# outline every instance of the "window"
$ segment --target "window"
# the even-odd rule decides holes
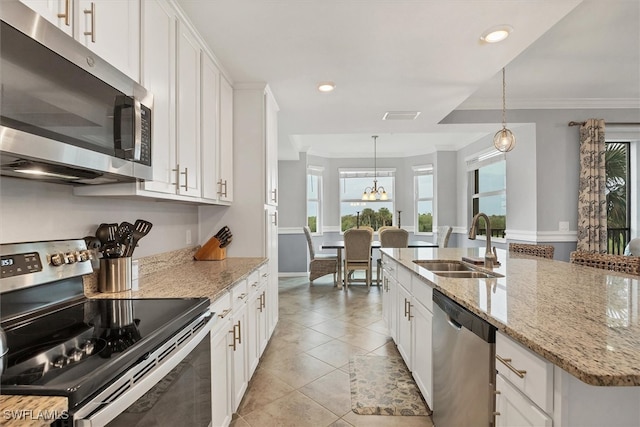
[[[416,217],[415,224],[417,224],[416,233],[429,233],[433,231],[433,169],[432,165],[426,165],[424,166],[417,166],[413,168],[414,172],[415,206]]]
[[[480,155],[467,161],[467,167],[470,177],[472,215],[482,212],[489,216],[491,222],[492,236],[505,238],[506,220],[506,160],[505,154],[492,149],[490,152],[480,154]],[[486,227],[483,220],[479,225],[478,235],[486,235]]]
[[[623,254],[626,245],[630,239],[630,235],[631,231],[630,222],[631,217],[630,212],[630,181],[629,177],[630,167],[630,142],[611,142],[606,144],[605,160],[606,180],[607,222],[608,244],[608,253],[617,254]]]
[[[315,167],[308,167],[307,172],[307,224],[312,233],[320,233],[322,228],[321,218],[322,176],[323,168]]]
[[[376,230],[383,225],[392,225],[393,221],[394,204],[393,200],[395,179],[395,170],[387,169],[377,170],[377,177],[374,177],[374,170],[352,170],[339,170],[340,186],[340,200],[341,232],[359,225],[371,226]],[[383,187],[387,194],[387,200],[362,200],[362,195],[366,187],[372,187],[374,178],[377,179],[378,188]]]

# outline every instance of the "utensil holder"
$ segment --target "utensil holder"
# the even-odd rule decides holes
[[[110,293],[126,291],[131,289],[132,279],[132,261],[131,257],[122,257],[118,258],[100,258],[100,267],[98,281],[98,291],[105,293]]]
[[[224,260],[226,257],[226,248],[220,248],[220,242],[216,237],[212,237],[198,250],[194,256],[195,259],[199,261],[206,260]]]

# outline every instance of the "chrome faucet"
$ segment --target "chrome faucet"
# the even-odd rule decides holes
[[[496,255],[492,252],[491,241],[491,226],[489,217],[484,213],[481,212],[475,215],[472,220],[468,236],[470,240],[476,240],[477,223],[479,218],[482,217],[484,218],[486,226],[486,247],[484,263],[484,267],[489,269],[493,268],[495,264],[498,264]]]

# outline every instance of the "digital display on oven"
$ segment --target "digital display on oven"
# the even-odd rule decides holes
[[[0,269],[1,273],[0,276],[1,279],[42,271],[43,268],[39,254],[36,252],[10,255],[5,255],[0,257]]]

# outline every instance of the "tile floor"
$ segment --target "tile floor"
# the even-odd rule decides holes
[[[389,416],[357,415],[351,411],[349,372],[349,357],[355,354],[374,354],[379,355],[398,354],[394,343],[386,333],[381,316],[380,288],[372,286],[370,292],[364,285],[352,285],[347,292],[334,288],[331,276],[325,276],[310,286],[307,278],[281,278],[279,284],[279,322],[230,426],[237,427],[308,426],[312,427],[333,426],[337,427],[350,426],[383,427],[398,426],[406,427],[433,426],[430,417],[418,416]]]

